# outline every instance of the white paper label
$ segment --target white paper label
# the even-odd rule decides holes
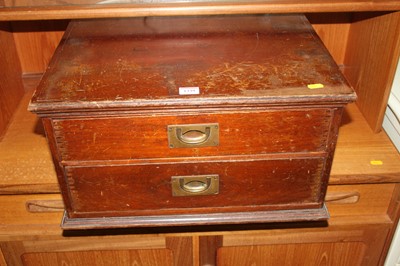
[[[198,87],[179,87],[179,95],[196,95],[200,94],[200,88]]]

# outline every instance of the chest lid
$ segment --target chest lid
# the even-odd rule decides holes
[[[245,15],[239,16],[167,17],[153,17],[72,21],[67,29],[59,46],[31,101],[29,110],[40,113],[87,111],[177,108],[231,106],[246,105],[280,105],[296,103],[346,103],[355,99],[355,94],[344,78],[334,61],[306,19],[304,15]]]

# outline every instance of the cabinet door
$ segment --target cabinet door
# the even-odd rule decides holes
[[[2,252],[0,248],[0,264],[1,266],[6,265],[6,261],[5,260]]]
[[[115,265],[119,266],[132,265],[155,266],[159,265],[166,266],[193,265],[192,237],[166,237],[154,235],[122,235],[120,236],[89,236],[66,238],[58,236],[42,237],[38,240],[27,239],[19,241],[1,242],[0,245],[4,258],[3,262],[0,255],[0,265],[25,266],[50,266],[67,265],[72,266],[89,265],[102,266]]]
[[[173,265],[173,255],[171,250],[165,249],[151,249],[147,250],[134,250],[100,251],[88,251],[66,252],[44,252],[23,254],[22,259],[23,265],[29,266],[46,265],[94,265],[98,266],[115,265],[141,265],[146,266]]]
[[[354,226],[330,226],[327,228],[322,228],[275,230],[259,234],[236,236],[234,239],[232,235],[223,236],[222,246],[217,251],[217,266],[230,266],[263,265],[261,266],[276,265],[333,265],[349,266],[366,265],[377,265],[388,231],[388,227],[381,225],[366,225]]]
[[[279,245],[249,246],[222,248],[218,253],[218,266],[227,265],[233,266],[234,265],[279,265],[338,265],[347,266],[362,265],[362,258],[365,253],[365,249],[363,243],[357,242],[353,242],[349,243],[321,243],[301,244]],[[236,255],[240,253],[240,257]]]
[[[146,228],[131,228],[115,230],[79,231],[62,231],[58,225],[63,213],[57,208],[52,208],[54,203],[61,200],[59,194],[31,194],[29,195],[0,195],[0,266],[7,265],[13,266],[26,265],[41,265],[45,266],[72,265],[152,265],[172,265],[176,266],[193,264],[193,258],[192,237],[170,234],[161,234]]]

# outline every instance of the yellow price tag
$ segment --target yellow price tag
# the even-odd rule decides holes
[[[372,160],[371,159],[370,164],[376,166],[383,165],[383,161],[379,160]]]
[[[320,83],[315,83],[317,84],[309,84],[306,86],[310,89],[319,89],[324,88],[324,85]]]

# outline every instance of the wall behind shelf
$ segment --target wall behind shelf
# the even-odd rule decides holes
[[[21,78],[21,70],[16,49],[14,45],[12,32],[9,23],[3,21],[0,25],[0,139],[1,139],[11,119],[13,114],[19,103],[23,95],[24,91]]]
[[[375,133],[381,131],[385,110],[397,64],[397,59],[400,52],[400,12],[367,12],[365,13],[354,13],[349,33],[344,63],[345,67],[344,71],[345,75],[354,88],[358,96],[357,105],[363,114],[368,123]]]
[[[11,22],[16,47],[21,64],[22,72],[24,74],[36,74],[44,72],[53,54],[59,43],[68,24],[68,20],[57,21],[29,21]]]

